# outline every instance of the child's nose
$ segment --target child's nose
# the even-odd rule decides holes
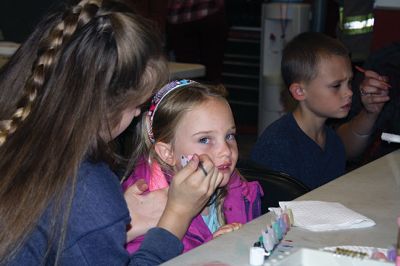
[[[353,94],[353,89],[352,91],[351,85],[348,85],[345,91],[345,97],[351,97]]]
[[[230,145],[225,141],[221,143],[219,150],[219,154],[225,156],[230,156],[232,152],[231,149]]]

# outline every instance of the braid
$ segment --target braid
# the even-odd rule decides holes
[[[17,107],[16,111],[12,114],[10,119],[6,120],[0,121],[0,147],[5,142],[9,135],[15,132],[20,124],[25,120],[30,113],[40,90],[45,84],[49,73],[53,70],[56,61],[62,46],[68,41],[78,27],[80,27],[86,24],[97,14],[101,1],[99,0],[83,0],[66,12],[59,23],[49,32],[48,37],[43,40],[39,45],[37,58],[33,65],[31,73],[25,85],[24,92],[21,98],[17,103],[16,107]]]
[[[39,24],[21,47],[0,72],[0,132],[3,144],[0,148],[0,239],[0,265],[11,262],[35,241],[36,231],[42,236],[43,245],[33,247],[41,256],[39,264],[63,264],[65,250],[70,243],[69,221],[81,214],[75,207],[85,210],[86,206],[75,206],[73,199],[81,193],[79,180],[86,176],[87,172],[80,172],[85,161],[95,164],[100,161],[113,167],[118,158],[111,146],[114,134],[127,109],[141,104],[150,93],[167,79],[159,35],[154,31],[150,22],[144,19],[122,1],[79,0],[71,6],[63,7],[63,11],[49,13]]]

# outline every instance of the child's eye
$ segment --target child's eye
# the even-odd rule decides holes
[[[235,140],[236,138],[236,133],[231,133],[227,135],[226,138],[228,140]]]
[[[208,137],[204,137],[199,139],[199,143],[207,144],[211,141],[210,140]]]

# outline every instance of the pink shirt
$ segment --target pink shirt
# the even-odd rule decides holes
[[[257,217],[261,214],[261,202],[260,198],[264,195],[261,186],[257,181],[249,182],[243,180],[238,172],[234,171],[227,186],[227,194],[224,201],[223,208],[226,221],[228,223],[238,222],[243,224]],[[213,238],[212,234],[204,222],[202,217],[198,214],[192,221],[183,239],[184,251],[185,252],[207,242]],[[151,168],[143,158],[137,165],[134,172],[122,185],[123,189],[125,190],[139,179],[145,179],[149,185],[152,181]],[[126,244],[128,252],[132,253],[138,250],[140,245],[143,240],[143,235]],[[169,182],[170,177],[166,176],[165,179]]]

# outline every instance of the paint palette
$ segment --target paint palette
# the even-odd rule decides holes
[[[331,252],[327,252],[323,251],[304,248],[300,248],[292,252],[286,252],[280,256],[269,259],[262,265],[267,266],[322,266],[320,265],[329,266],[345,266],[349,265],[356,266],[393,266],[393,263],[368,259],[364,258],[354,257],[343,255],[339,255]]]
[[[351,251],[360,253],[364,253],[370,258],[372,258],[375,252],[379,252],[383,254],[387,254],[388,253],[388,249],[379,248],[363,246],[334,246],[332,247],[326,247],[322,249],[324,251],[335,252],[338,248]]]

